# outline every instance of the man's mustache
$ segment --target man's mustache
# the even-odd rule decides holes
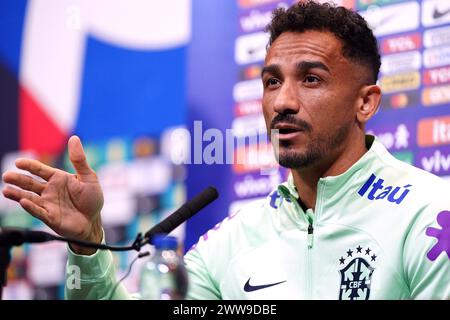
[[[288,123],[293,125],[299,129],[300,130],[307,132],[311,132],[312,130],[312,126],[308,123],[305,121],[301,119],[297,119],[294,115],[290,114],[278,114],[272,119],[270,127],[273,130],[277,124],[282,123]]]

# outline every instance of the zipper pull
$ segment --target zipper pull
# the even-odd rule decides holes
[[[308,228],[308,232],[307,239],[308,248],[312,248],[313,246],[313,232],[314,230],[312,224],[309,224]]]

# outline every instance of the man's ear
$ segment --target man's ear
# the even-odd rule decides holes
[[[357,118],[358,122],[362,123],[366,123],[377,111],[379,107],[381,100],[381,88],[377,85],[366,85],[361,89],[359,103],[357,107]]]

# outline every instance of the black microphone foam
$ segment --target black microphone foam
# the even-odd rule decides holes
[[[215,188],[210,186],[197,195],[192,199],[181,206],[181,207],[168,217],[153,227],[145,233],[144,237],[150,240],[150,244],[153,236],[157,234],[168,234],[182,223],[187,220],[210,203],[218,198],[218,193]]]
[[[42,231],[29,230],[17,228],[0,228],[0,246],[19,246],[25,243],[40,243],[55,240],[54,236],[46,232]]]

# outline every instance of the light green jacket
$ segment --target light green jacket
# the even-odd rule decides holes
[[[270,194],[264,201],[254,202],[232,217],[228,217],[200,238],[199,242],[184,256],[189,275],[188,299],[439,299],[450,299],[450,185],[438,177],[397,160],[376,140],[367,136],[369,151],[342,175],[322,178],[318,181],[315,211],[304,212],[296,201],[298,194],[291,177]],[[68,299],[125,299],[133,297],[120,285],[113,297],[109,295],[116,281],[111,252],[98,252],[92,256],[78,256],[69,251],[68,268],[74,264],[81,268],[81,289],[65,289]]]

